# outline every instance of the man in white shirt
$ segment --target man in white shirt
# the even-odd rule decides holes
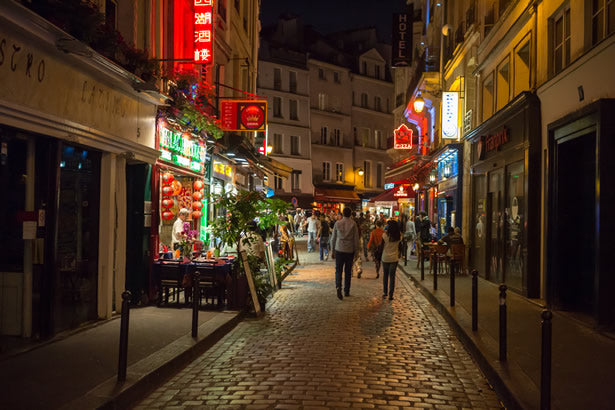
[[[315,210],[312,214],[308,220],[308,225],[307,229],[308,233],[308,242],[307,246],[308,248],[308,252],[314,252],[315,248],[316,238],[320,223]]]
[[[179,249],[179,243],[186,238],[186,234],[184,232],[184,224],[189,214],[189,210],[185,208],[181,208],[179,212],[176,220],[173,225],[172,234],[172,242],[173,250]]]

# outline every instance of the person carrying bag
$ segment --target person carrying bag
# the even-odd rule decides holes
[[[376,269],[376,278],[379,278],[379,273],[381,265],[381,260],[384,247],[384,244],[382,240],[382,235],[384,234],[383,223],[380,219],[376,223],[376,228],[371,231],[369,240],[368,245],[368,249],[372,254]]]

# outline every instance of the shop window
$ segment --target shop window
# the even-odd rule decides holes
[[[339,182],[344,182],[344,164],[342,163],[336,163],[336,181]]]
[[[274,89],[277,90],[281,90],[281,70],[278,68],[274,68]]]
[[[274,117],[281,118],[282,118],[282,101],[280,97],[274,97],[273,100],[273,113]]]
[[[320,143],[324,145],[327,144],[327,139],[328,129],[326,126],[322,126],[321,129]]]
[[[283,149],[282,134],[280,134],[274,133],[273,137],[273,152],[276,154],[283,154]]]
[[[514,94],[515,96],[526,90],[530,90],[530,40],[531,34],[528,34],[525,39],[521,41],[514,51]]]
[[[592,0],[591,5],[592,5],[591,10],[592,19],[591,23],[592,33],[592,45],[596,44],[611,34],[615,31],[615,0]]]
[[[291,155],[300,155],[300,141],[298,136],[291,136]]]
[[[493,73],[490,73],[483,82],[482,93],[482,120],[484,121],[493,115],[494,96],[493,77]]]
[[[570,7],[568,6],[556,13],[550,20],[551,37],[550,48],[550,71],[551,75],[555,75],[561,71],[570,64],[570,41],[571,37],[570,30]]]
[[[378,188],[382,188],[383,186],[383,163],[379,162],[377,165],[376,182],[376,187]]]
[[[289,74],[289,92],[294,93],[298,92],[297,91],[297,73],[293,71],[290,71]]]
[[[364,168],[363,166],[364,172],[364,187],[369,188],[367,187],[371,187],[372,183],[371,182],[371,161],[364,161]]]
[[[497,90],[496,94],[497,98],[497,102],[496,111],[497,111],[504,107],[508,103],[510,96],[510,70],[509,57],[507,57],[499,64],[497,72]]]
[[[513,288],[521,290],[525,264],[523,258],[526,253],[525,244],[525,224],[524,165],[524,161],[519,161],[507,166],[506,176],[507,174],[506,216],[505,223],[507,224],[505,232],[506,238],[506,250],[505,271],[506,283]]]
[[[290,100],[289,103],[289,116],[291,120],[298,120],[298,116],[297,109],[298,104],[297,100]]]
[[[331,179],[331,163],[329,162],[323,162],[322,165],[322,169],[323,181],[330,181]]]

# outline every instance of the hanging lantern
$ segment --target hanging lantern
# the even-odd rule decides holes
[[[173,195],[178,195],[180,194],[182,189],[182,185],[179,181],[175,180],[173,180],[171,184],[171,186],[173,190]]]
[[[192,207],[194,210],[198,210],[202,209],[203,205],[203,203],[199,201],[195,201],[192,203]]]
[[[204,188],[204,184],[203,181],[199,180],[196,180],[193,185],[195,191],[199,191],[203,189]]]
[[[202,217],[202,212],[200,211],[194,211],[193,210],[192,215],[194,219],[198,219]]]
[[[174,180],[174,178],[172,174],[168,172],[165,172],[162,176],[162,180],[164,185],[168,185],[172,183]]]
[[[204,194],[200,191],[195,191],[193,194],[193,199],[196,201],[200,201],[202,198],[203,200]]]
[[[162,190],[162,195],[166,197],[167,196],[171,196],[173,193],[173,188],[170,186],[163,186],[161,192]]]
[[[169,198],[166,198],[162,200],[161,204],[164,209],[168,209],[173,207],[174,203],[174,201],[173,200]]]
[[[173,212],[167,210],[162,212],[162,218],[165,220],[169,220],[173,218],[174,216]]]

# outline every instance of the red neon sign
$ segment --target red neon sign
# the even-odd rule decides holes
[[[194,0],[194,62],[198,63],[209,64],[213,63],[214,37],[214,28],[213,24],[214,16],[214,0]]]
[[[409,196],[407,190],[404,190],[404,186],[402,185],[400,185],[398,190],[393,193],[394,197],[408,198],[407,197]]]
[[[412,130],[408,128],[405,124],[401,124],[394,132],[394,149],[412,149],[412,134],[413,134]]]

